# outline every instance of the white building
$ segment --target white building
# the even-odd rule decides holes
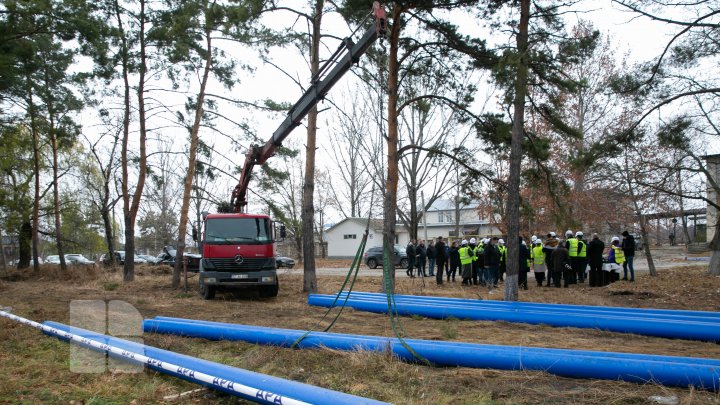
[[[498,236],[502,233],[489,218],[483,216],[478,210],[478,203],[462,204],[457,208],[453,201],[448,199],[437,199],[427,211],[426,222],[421,219],[418,229],[418,239],[426,239],[436,239],[437,237],[450,238],[454,239],[458,237],[456,230],[459,226],[459,233],[460,237],[477,237]],[[455,220],[458,213],[459,211],[459,222]]]
[[[328,258],[350,258],[354,257],[362,239],[367,223],[367,218],[346,218],[326,231],[325,235],[328,246]],[[451,200],[441,200],[434,202],[427,212],[427,220],[424,224],[421,219],[418,229],[418,239],[425,239],[425,232],[427,232],[427,239],[435,239],[441,236],[445,238],[456,238],[456,206]],[[459,226],[461,236],[471,237],[496,235],[500,235],[500,230],[487,219],[478,214],[477,204],[460,205]],[[382,245],[382,235],[383,221],[379,219],[373,219],[370,224],[366,249]],[[396,232],[396,244],[404,246],[409,242],[410,234],[401,221],[398,221]]]
[[[328,258],[353,258],[357,252],[368,222],[367,218],[346,218],[325,231],[325,238],[328,248]],[[368,240],[366,246],[366,250],[371,247],[382,245],[382,232],[383,224],[382,220],[372,219],[369,229]]]

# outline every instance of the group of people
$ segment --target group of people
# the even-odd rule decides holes
[[[474,238],[463,240],[459,245],[456,240],[448,245],[440,236],[436,241],[431,240],[427,246],[423,240],[416,244],[414,239],[410,241],[406,249],[408,264],[406,274],[410,277],[420,276],[425,277],[435,277],[437,284],[443,284],[444,277],[447,282],[456,281],[456,276],[460,277],[463,285],[483,285],[495,287],[502,278],[502,272],[505,267],[507,256],[507,250],[502,239],[497,237],[489,238],[478,241]]]
[[[622,233],[622,238],[612,237],[607,260],[604,256],[605,244],[595,232],[589,242],[585,241],[583,231],[574,232],[567,230],[564,241],[558,237],[555,232],[549,232],[544,240],[532,235],[530,246],[520,237],[518,288],[528,289],[528,273],[532,270],[538,286],[568,287],[573,284],[583,283],[587,280],[590,287],[604,286],[614,280],[609,270],[619,270],[621,265],[625,273],[623,280],[634,282],[634,265],[635,239],[627,230]],[[406,249],[408,264],[406,274],[410,277],[435,277],[437,284],[443,284],[444,279],[448,282],[456,280],[456,274],[460,277],[463,285],[477,285],[497,288],[498,283],[502,281],[507,264],[507,249],[503,239],[496,237],[455,241],[449,244],[440,237],[435,241],[431,240],[427,246],[422,240],[418,243],[411,239]],[[589,265],[589,270],[586,278],[586,270]]]
[[[604,257],[605,245],[596,232],[592,235],[592,239],[587,243],[584,239],[584,234],[580,231],[574,233],[568,229],[565,235],[565,240],[560,240],[554,232],[550,232],[544,241],[533,236],[530,262],[532,266],[536,281],[540,287],[547,278],[547,286],[553,285],[558,288],[562,285],[566,288],[573,284],[586,283],[586,271],[589,267],[587,278],[590,287],[604,286],[613,281],[612,271],[618,270],[622,266],[624,274],[623,280],[634,282],[634,257],[636,245],[634,238],[627,230],[622,233],[622,238],[612,237],[607,259]]]

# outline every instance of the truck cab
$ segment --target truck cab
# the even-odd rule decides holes
[[[199,268],[199,281],[200,293],[204,299],[213,299],[217,290],[223,289],[250,288],[257,289],[261,297],[273,297],[278,295],[279,285],[277,276],[274,245],[276,230],[275,223],[266,215],[236,213],[206,214],[203,223],[203,229],[201,237],[202,255]],[[280,235],[284,238],[284,227],[280,228]]]

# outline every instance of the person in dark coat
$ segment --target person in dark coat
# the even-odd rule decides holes
[[[630,233],[626,230],[622,233],[623,239],[621,245],[622,250],[625,257],[625,261],[623,264],[624,277],[623,280],[628,280],[628,269],[630,269],[630,279],[629,281],[634,282],[634,255],[636,247],[634,236],[629,234]]]
[[[447,274],[447,280],[448,282],[452,280],[454,283],[456,273],[460,267],[460,258],[459,254],[457,241],[454,241],[449,248],[449,270]]]
[[[605,245],[603,241],[599,239],[598,233],[593,233],[592,238],[587,247],[587,258],[590,268],[589,279],[590,287],[599,287],[605,285],[603,281],[603,272],[602,268],[603,264],[603,256]]]
[[[488,288],[497,288],[500,262],[500,253],[497,246],[499,237],[493,237],[484,248],[484,263],[487,269],[487,274],[488,276],[486,280]]]
[[[547,237],[543,246],[543,253],[545,254],[546,262],[546,266],[548,270],[547,279],[547,286],[549,287],[554,278],[556,274],[555,274],[553,269],[552,254],[559,243],[559,241],[556,236],[555,232],[551,232],[547,234]],[[559,273],[557,275],[559,276],[563,273]]]
[[[436,283],[439,285],[443,283],[443,278],[445,266],[445,244],[443,241],[442,237],[438,237],[437,243],[435,245],[435,254],[436,258],[435,259],[437,268],[436,275]]]
[[[433,240],[430,240],[426,250],[429,272],[428,272],[431,277],[435,275],[435,269],[434,271],[436,256],[436,252]]]
[[[416,266],[418,270],[418,276],[423,275],[421,276],[426,277],[426,249],[425,245],[424,240],[421,240],[416,248],[417,255],[416,260]]]
[[[519,237],[520,246],[519,247],[519,261],[520,259],[519,267],[518,288],[522,287],[526,291],[528,288],[527,279],[529,268],[530,253],[528,248],[521,237]]]
[[[552,251],[552,261],[554,277],[553,278],[555,287],[560,287],[561,273],[563,276],[565,289],[569,287],[570,277],[572,270],[568,248],[566,248],[564,244],[560,244]]]
[[[414,240],[410,240],[406,248],[406,253],[408,260],[408,267],[406,273],[409,277],[414,278],[413,271],[415,266],[416,252],[416,248],[414,244]]]

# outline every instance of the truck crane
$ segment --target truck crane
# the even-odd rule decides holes
[[[239,181],[231,196],[231,202],[234,212],[205,214],[203,220],[203,230],[201,234],[202,257],[199,268],[199,278],[200,294],[206,299],[213,299],[218,289],[243,288],[256,288],[262,297],[275,297],[279,292],[274,245],[279,232],[280,239],[285,237],[284,225],[278,229],[268,215],[246,213],[247,205],[247,193],[253,170],[256,166],[264,164],[282,143],[302,121],[310,111],[351,68],[378,38],[384,38],[386,30],[386,12],[376,0],[371,13],[374,23],[356,43],[349,37],[344,39],[336,51],[320,68],[318,72],[312,79],[311,85],[289,111],[283,121],[263,146],[252,144],[246,154]]]

